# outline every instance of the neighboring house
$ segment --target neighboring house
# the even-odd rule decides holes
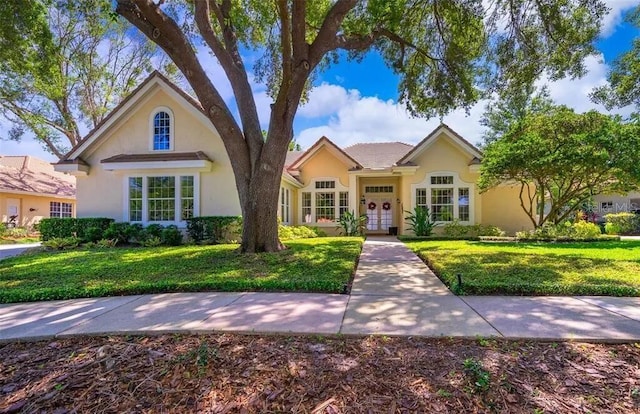
[[[77,176],[78,217],[110,217],[120,221],[184,225],[190,216],[239,215],[240,209],[231,163],[219,135],[198,102],[157,72],[149,77],[56,165],[56,170]],[[457,219],[464,224],[490,224],[499,226],[510,233],[532,227],[519,205],[518,188],[505,185],[480,194],[477,188],[482,153],[443,123],[416,146],[397,142],[357,144],[342,149],[325,137],[320,138],[307,152],[288,152],[281,183],[279,214],[284,224],[317,226],[332,234],[336,228],[336,218],[346,211],[354,211],[368,215],[367,233],[387,233],[390,227],[399,227],[399,233],[407,233],[404,211],[419,206],[429,206],[437,222],[444,223]]]
[[[76,195],[75,178],[55,171],[52,165],[40,159],[29,156],[0,156],[0,218],[2,223],[18,226],[31,226],[43,218],[52,217],[75,217],[75,201]]]
[[[613,194],[603,194],[594,196],[593,200],[595,217],[599,221],[604,221],[604,217],[606,214],[613,213],[627,212],[640,213],[640,192],[631,192],[625,195]]]

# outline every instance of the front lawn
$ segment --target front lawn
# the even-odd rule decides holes
[[[356,261],[362,246],[362,238],[335,237],[286,241],[288,250],[278,253],[250,254],[237,254],[237,245],[185,246],[174,247],[89,249],[28,254],[0,261],[0,303],[165,292],[204,291],[275,291],[342,292],[354,272]]]
[[[419,255],[454,292],[467,295],[488,295],[493,294],[516,295],[585,295],[640,296],[640,241],[553,243],[499,243],[468,241],[430,241],[406,240],[407,246]],[[463,281],[462,289],[458,288],[456,274],[461,274]]]

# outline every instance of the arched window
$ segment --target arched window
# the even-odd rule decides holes
[[[161,109],[153,114],[152,125],[152,149],[155,151],[171,150],[173,148],[172,137],[173,126],[172,125],[172,116],[168,110]]]

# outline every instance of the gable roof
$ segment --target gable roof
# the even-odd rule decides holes
[[[391,167],[395,165],[397,161],[409,152],[414,146],[401,142],[381,142],[377,143],[358,143],[344,148],[344,151],[361,164],[365,168],[370,168],[374,169]]]
[[[83,152],[96,142],[102,138],[103,134],[109,127],[129,113],[129,109],[142,99],[153,87],[158,86],[190,108],[205,119],[207,125],[213,127],[200,103],[158,71],[154,71],[139,85],[128,95],[100,122],[79,142],[70,150],[59,163],[64,163],[82,156]]]
[[[23,193],[29,193],[35,195],[40,195],[53,196],[65,198],[75,198],[76,193],[75,178],[68,175],[56,172],[52,165],[43,160],[29,156],[0,156],[0,192]]]
[[[481,160],[483,156],[481,151],[476,147],[465,139],[446,124],[442,123],[436,128],[411,150],[398,161],[398,165],[405,164],[410,164],[412,160],[420,154],[433,143],[443,135],[448,137],[464,151],[469,153],[472,158]]]
[[[295,160],[287,169],[293,170],[298,169],[322,148],[325,147],[337,157],[352,169],[352,168],[359,169],[364,168],[361,164],[325,136],[323,136],[315,142],[311,147]]]

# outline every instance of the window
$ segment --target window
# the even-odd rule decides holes
[[[329,181],[316,181],[315,184],[315,188],[318,189],[334,189],[335,187],[335,181],[331,180]]]
[[[281,187],[280,192],[280,216],[282,223],[286,224],[290,224],[290,189],[283,187]]]
[[[301,193],[300,208],[303,223],[311,223],[324,224],[333,223],[346,212],[349,211],[349,195],[348,188],[340,184],[338,180],[327,178],[322,178],[310,183]]]
[[[432,219],[435,221],[453,221],[453,188],[431,188],[431,209]]]
[[[59,202],[50,202],[50,218],[68,218],[73,216],[73,206],[71,203]]]
[[[197,214],[196,176],[149,176],[145,177],[129,177],[127,182],[128,206],[128,220],[134,222],[169,222],[173,223],[180,222],[192,217]]]
[[[129,221],[142,221],[143,202],[143,198],[142,177],[129,177]]]
[[[601,202],[601,210],[606,211],[612,210],[613,208],[613,202],[611,201]]]
[[[316,192],[315,195],[315,212],[316,222],[333,222],[335,219],[335,192]]]
[[[306,223],[310,223],[312,222],[311,211],[311,193],[309,192],[303,192],[302,195],[302,212],[303,222]]]
[[[458,219],[461,221],[469,221],[470,217],[469,204],[469,188],[458,188]]]
[[[343,215],[343,214],[349,211],[349,193],[347,192],[340,192],[339,195],[339,212],[338,216],[340,219]]]
[[[365,186],[365,193],[393,193],[393,186]]]
[[[422,184],[417,184],[415,188],[415,207],[425,207],[430,209],[432,221],[441,222],[450,222],[456,220],[473,224],[473,192],[474,194],[473,184],[464,182],[459,177],[456,173],[449,174],[436,174],[426,177]]]

